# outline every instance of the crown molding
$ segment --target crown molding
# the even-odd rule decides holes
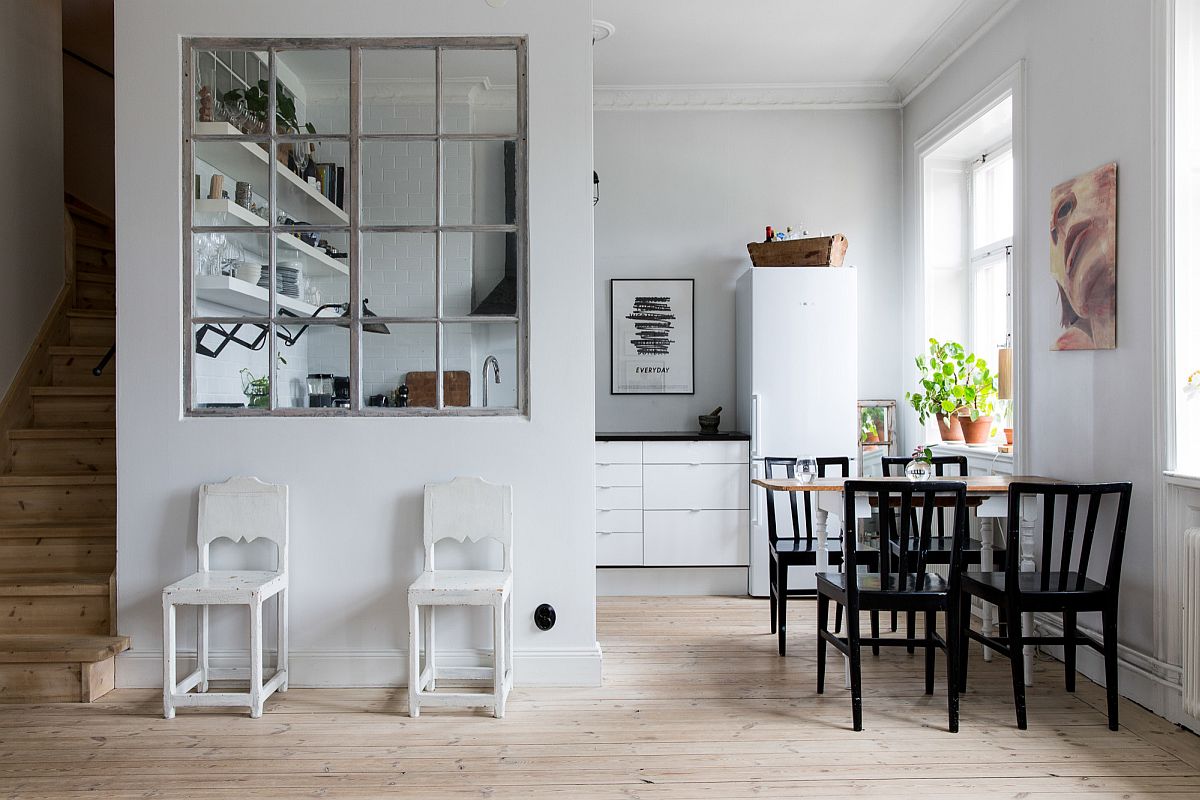
[[[884,82],[817,84],[698,84],[676,85],[597,85],[593,92],[593,107],[595,111],[742,110],[832,110],[855,109],[899,109],[899,96],[893,87]]]
[[[901,105],[906,105],[937,77],[950,64],[979,39],[1018,4],[1019,0],[961,0],[959,5],[893,75],[888,81],[901,99]]]

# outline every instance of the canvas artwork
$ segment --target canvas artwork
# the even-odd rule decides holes
[[[1056,282],[1061,313],[1060,331],[1052,350],[1079,350],[1112,349],[1116,347],[1117,189],[1117,166],[1115,161],[1061,184],[1052,189],[1050,206],[1051,272]]]
[[[694,394],[694,328],[693,303],[694,281],[690,279],[659,279],[633,280],[613,279],[612,284],[612,352],[611,393],[616,394]]]

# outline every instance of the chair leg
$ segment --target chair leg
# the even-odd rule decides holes
[[[909,611],[906,615],[906,635],[908,642],[906,649],[909,654],[914,654],[915,650],[915,646],[914,641],[916,637],[916,611]]]
[[[846,613],[847,637],[849,648],[849,662],[852,705],[853,728],[856,732],[863,730],[862,709],[861,654],[860,639],[860,622],[858,609],[852,609],[848,608]]]
[[[505,664],[505,691],[506,697],[512,686],[513,674],[514,644],[514,610],[512,596],[508,595],[506,605],[506,621]]]
[[[821,634],[827,630],[829,611],[829,597],[820,593],[817,598],[817,693],[821,695],[824,691],[824,686],[826,667],[827,641]]]
[[[835,622],[834,633],[839,635],[842,629],[843,613],[843,606],[839,603],[835,605]]]
[[[253,719],[261,717],[263,710],[263,671],[262,602],[259,596],[255,595],[250,607],[250,715]]]
[[[957,666],[957,662],[960,652],[959,640],[960,636],[958,613],[958,598],[950,598],[946,611],[946,660],[948,725],[950,733],[957,733],[959,729],[959,690]]]
[[[932,695],[934,690],[934,678],[935,660],[937,645],[935,640],[936,628],[936,612],[928,610],[925,614],[925,691],[926,695]],[[915,612],[911,613],[915,618]]]
[[[891,632],[896,632],[898,629],[898,611],[892,611],[891,613],[890,628]]]
[[[1024,661],[1022,641],[1022,621],[1019,609],[1008,609],[1007,618],[1009,656],[1013,685],[1014,699],[1018,728],[1022,730],[1028,729],[1024,675]]]
[[[877,640],[880,636],[879,611],[870,611],[871,631],[871,636]],[[880,648],[878,644],[872,645],[872,652],[873,656],[880,656]]]
[[[506,638],[504,619],[504,599],[503,598],[493,607],[494,631],[493,667],[494,687],[494,718],[501,720],[504,716],[504,665],[506,661],[505,648]]]
[[[957,620],[953,632],[956,638],[957,655],[956,664],[957,672],[956,676],[958,692],[965,692],[967,687],[970,637],[968,635],[971,623],[971,610],[972,598],[968,593],[960,592]],[[951,632],[949,623],[946,631]]]
[[[437,678],[435,636],[435,626],[436,606],[431,605],[426,608],[424,616],[424,633],[425,665],[429,675],[428,682],[422,687],[423,691],[435,691]]]
[[[421,630],[420,607],[410,597],[409,602],[409,652],[408,656],[409,666],[408,688],[409,692],[409,716],[413,718],[418,717],[420,712],[419,701],[419,693],[421,689],[420,651],[421,645]]]
[[[1115,603],[1111,603],[1102,613],[1104,658],[1107,702],[1109,721],[1109,729],[1113,731],[1119,730],[1118,701],[1119,696],[1118,687],[1118,649],[1117,626],[1117,609]]]
[[[777,618],[778,652],[780,656],[784,656],[786,648],[786,612],[787,606],[788,566],[782,563],[778,565],[777,576]]]
[[[283,672],[285,677],[279,688],[279,692],[286,693],[289,686],[289,681],[287,677],[289,648],[289,636],[288,632],[289,614],[288,589],[284,588],[277,596],[277,644],[278,648],[277,663],[277,670]]]
[[[176,685],[176,619],[175,608],[170,599],[164,596],[163,601],[163,647],[164,669],[163,694],[163,713],[165,719],[172,719],[175,715],[175,711],[173,697]]]
[[[769,559],[768,569],[769,571],[769,595],[770,615],[771,633],[775,635],[777,622],[776,617],[776,573],[777,567],[774,559]]]
[[[1063,615],[1064,654],[1065,676],[1065,687],[1067,692],[1076,692],[1076,651],[1077,629],[1077,612],[1065,611]]]
[[[198,691],[205,694],[209,689],[209,606],[201,604],[198,608],[197,649],[197,666],[201,673]]]

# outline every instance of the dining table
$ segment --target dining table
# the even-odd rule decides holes
[[[969,505],[979,520],[979,537],[982,547],[980,570],[985,572],[997,570],[993,557],[1000,520],[1007,520],[1009,509],[1009,487],[1015,483],[1061,484],[1057,479],[1037,476],[978,475],[974,476],[948,476],[939,480],[961,481],[965,484]],[[843,489],[847,480],[868,480],[879,483],[907,484],[911,482],[907,477],[883,478],[861,478],[825,477],[808,480],[787,478],[754,478],[751,484],[767,489],[786,492],[814,492],[813,535],[817,545],[817,572],[829,571],[828,534],[831,516],[841,522],[846,513]],[[1034,534],[1039,511],[1036,497],[1023,498],[1018,510],[1019,542],[1019,564],[1021,571],[1035,571]],[[984,602],[980,608],[981,626],[984,635],[996,636],[999,616],[994,606]],[[870,499],[864,494],[855,497],[854,515],[857,520],[870,520],[874,514]],[[1032,686],[1033,664],[1033,646],[1026,646],[1023,650],[1025,683]],[[1032,631],[1032,614],[1025,614],[1022,619],[1023,630]],[[993,653],[985,646],[983,650],[984,659],[990,662]],[[854,529],[862,531],[862,527],[856,524]]]

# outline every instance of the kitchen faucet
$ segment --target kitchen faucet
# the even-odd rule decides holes
[[[497,386],[501,383],[499,362],[494,355],[488,355],[484,361],[482,372],[482,391],[483,407],[488,407],[488,388],[487,381],[489,365],[494,368],[494,379]]]

